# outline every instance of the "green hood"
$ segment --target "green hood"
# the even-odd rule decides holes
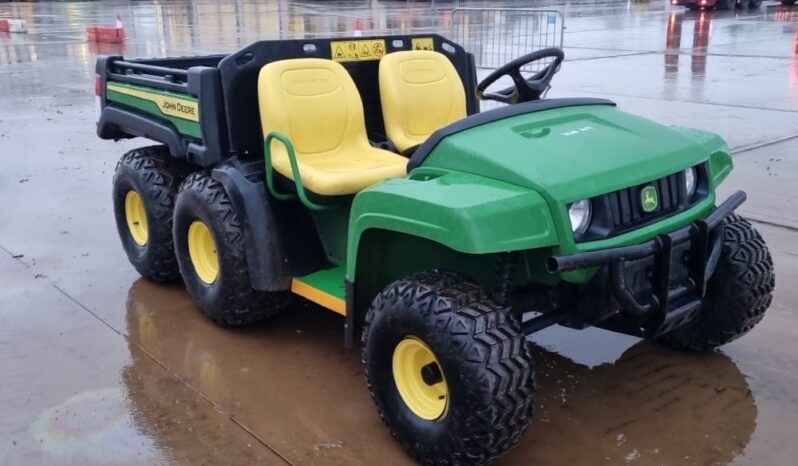
[[[438,144],[421,166],[467,172],[533,189],[561,202],[569,202],[640,184],[662,177],[706,160],[712,151],[725,145],[717,135],[665,126],[606,105],[591,105],[560,108],[516,116],[485,124],[447,137]]]

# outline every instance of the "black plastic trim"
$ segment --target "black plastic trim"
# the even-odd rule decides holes
[[[689,197],[684,188],[684,170],[680,170],[663,177],[589,198],[593,208],[591,224],[584,233],[574,235],[576,242],[580,243],[614,237],[632,230],[646,226],[677,214],[690,208],[705,198],[709,192],[709,174],[706,162],[691,167],[696,170],[697,180],[696,191]],[[649,185],[655,186],[662,201],[658,209],[650,213],[643,212],[638,203],[640,190]]]
[[[420,166],[428,156],[443,139],[463,131],[504,119],[524,114],[559,108],[592,105],[603,105],[616,106],[614,102],[606,99],[590,98],[558,98],[532,101],[502,107],[473,115],[458,121],[436,131],[415,151],[408,164],[408,171]]]
[[[251,284],[254,289],[268,291],[284,291],[290,288],[291,277],[288,268],[281,236],[271,203],[271,198],[267,195],[263,178],[263,163],[259,161],[242,162],[237,158],[231,158],[213,169],[211,173],[212,178],[222,183],[232,202],[242,227],[243,231]]]
[[[104,106],[97,125],[97,133],[100,138],[117,140],[132,136],[145,137],[162,143],[168,146],[172,156],[179,158],[184,158],[187,151],[187,141],[172,124],[149,115],[143,115],[134,111],[112,106]]]
[[[105,107],[107,103],[106,98],[106,82],[107,84],[109,74],[108,69],[109,64],[115,60],[121,60],[123,56],[98,56],[95,68],[96,73],[100,78],[100,83],[101,95],[99,96],[101,100],[101,109]]]
[[[192,67],[202,66],[215,68],[222,59],[230,54],[212,54],[210,55],[175,57],[156,58],[136,59],[126,60],[131,63],[153,65],[155,66],[187,70]]]
[[[695,317],[706,294],[707,283],[715,271],[723,241],[723,220],[746,200],[745,192],[737,191],[707,216],[671,233],[658,235],[651,240],[640,244],[547,258],[546,265],[551,274],[592,267],[602,267],[596,277],[608,276],[604,284],[609,286],[611,295],[620,306],[624,317],[630,317],[639,325],[631,326],[613,323],[612,318],[598,326],[641,337],[650,338],[666,333],[688,322]]]
[[[110,72],[109,71],[108,76],[111,80],[135,84],[181,93],[187,93],[187,85],[184,83],[178,83],[172,82],[164,78],[157,78],[144,75],[130,74],[122,74]]]
[[[635,260],[652,254],[658,251],[661,246],[656,238],[646,242],[634,245],[578,253],[560,256],[553,256],[547,259],[546,264],[550,273],[557,273],[605,265],[622,260]],[[722,220],[730,214],[746,200],[746,194],[742,191],[737,191],[713,211],[703,220],[710,231],[719,225]],[[679,243],[690,237],[694,225],[692,224],[666,235],[675,243]]]
[[[222,96],[220,76],[217,69],[208,67],[193,67],[188,70],[188,93],[198,97],[200,104],[199,118],[202,135],[202,144],[189,144],[187,158],[191,162],[204,167],[211,167],[226,158],[228,153],[228,141],[227,128],[225,122],[225,111]]]
[[[346,278],[345,283],[345,300],[346,304],[345,327],[344,343],[346,348],[350,349],[354,348],[357,336],[357,325],[355,311],[355,284]]]

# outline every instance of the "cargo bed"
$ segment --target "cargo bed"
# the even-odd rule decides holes
[[[261,157],[263,138],[260,123],[257,94],[258,73],[263,66],[272,61],[294,58],[322,58],[340,61],[352,76],[362,96],[369,137],[376,145],[386,141],[377,78],[379,60],[384,54],[413,48],[416,41],[433,42],[435,50],[441,51],[451,60],[467,89],[469,114],[478,112],[474,91],[476,79],[473,57],[458,45],[438,35],[426,34],[421,36],[397,36],[360,38],[347,40],[313,39],[256,42],[234,53],[205,56],[127,60],[120,56],[101,56],[97,62],[97,91],[101,107],[97,134],[102,138],[115,140],[133,137],[145,137],[167,145],[172,155],[203,167],[212,167],[221,161],[234,156],[242,158]],[[364,46],[376,46],[379,53],[368,55],[342,55],[340,51],[357,49]]]

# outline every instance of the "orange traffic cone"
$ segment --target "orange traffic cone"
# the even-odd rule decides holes
[[[353,35],[355,37],[361,37],[362,35],[362,21],[359,17],[355,19]]]

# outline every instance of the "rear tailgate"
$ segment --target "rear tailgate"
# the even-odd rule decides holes
[[[197,139],[202,141],[202,133],[199,123],[199,102],[198,98],[185,94],[111,80],[106,83],[106,101],[112,104],[116,103],[129,108],[135,108],[154,117],[171,122],[180,134]]]
[[[191,66],[187,69],[165,66],[158,61],[158,65],[139,61],[126,61],[120,57],[99,57],[97,64],[97,92],[100,103],[100,114],[97,131],[101,138],[115,140],[132,137],[145,137],[168,145],[173,156],[186,159],[203,166],[212,166],[227,156],[227,140],[218,70],[214,67],[204,66]],[[202,62],[203,57],[184,59],[174,59],[188,65]],[[212,62],[214,57],[204,57],[205,62]]]

